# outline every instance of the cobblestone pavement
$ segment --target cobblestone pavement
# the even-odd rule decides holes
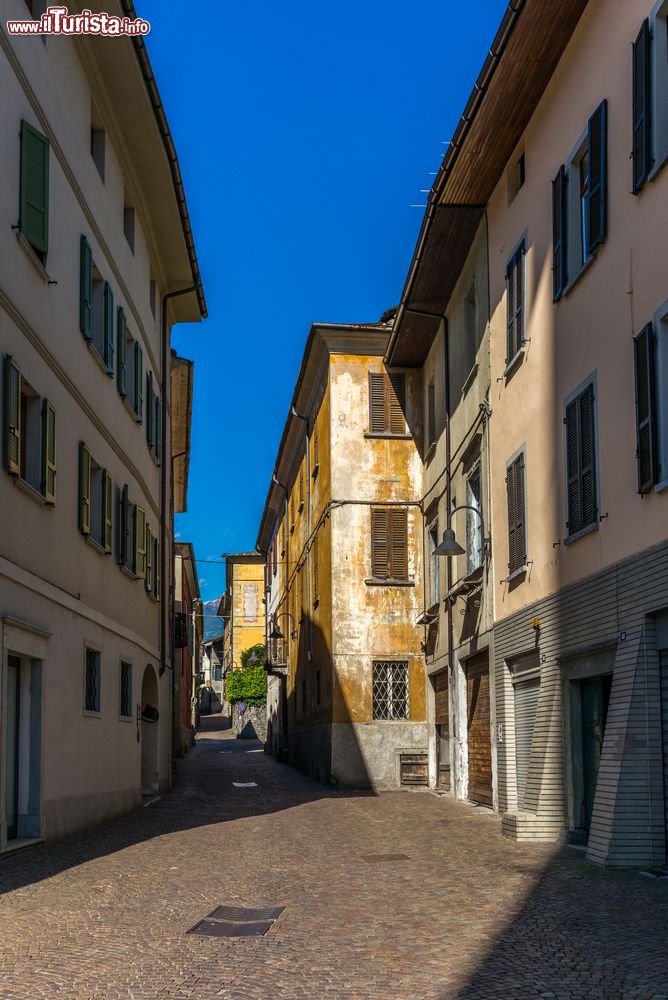
[[[668,996],[668,881],[646,879],[635,873],[605,872],[586,865],[580,852],[541,845],[518,845],[500,836],[498,816],[430,793],[392,793],[379,796],[332,794],[264,754],[257,744],[235,742],[210,729],[178,768],[173,791],[153,804],[87,834],[32,848],[0,862],[0,1000],[150,1000],[210,1000],[470,1000],[540,998],[563,1000],[654,1000]],[[286,907],[265,937],[216,939],[186,935],[186,930],[220,904]],[[405,854],[407,859],[366,861],[364,855]],[[258,788],[236,788],[231,782],[256,781]]]

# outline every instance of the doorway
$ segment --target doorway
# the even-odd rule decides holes
[[[141,786],[142,794],[147,796],[157,793],[159,789],[158,758],[159,715],[158,708],[159,698],[157,677],[151,663],[145,667],[142,683],[141,704]]]
[[[450,738],[449,725],[449,687],[448,670],[446,669],[434,675],[433,682],[435,697],[435,716],[437,763],[437,788],[449,791],[451,786]]]
[[[489,670],[488,651],[469,659],[466,664],[467,710],[468,754],[468,797],[471,801],[488,806],[493,806],[492,779],[491,721]]]
[[[596,790],[601,762],[604,736],[612,683],[612,674],[606,674],[571,681],[571,732],[573,799],[573,817],[575,830],[581,830],[581,836],[588,840],[592,822]]]
[[[7,682],[7,701],[5,755],[6,766],[5,779],[5,817],[7,825],[7,838],[11,840],[16,838],[18,834],[19,794],[20,736],[21,691],[21,660],[17,657],[9,655],[8,659]]]

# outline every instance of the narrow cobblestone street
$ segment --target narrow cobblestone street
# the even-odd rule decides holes
[[[432,794],[391,793],[380,796],[333,794],[265,755],[258,744],[232,741],[210,717],[191,755],[178,765],[173,791],[152,804],[88,834],[29,849],[0,862],[0,997],[4,1000],[115,1000],[119,998],[234,998],[238,1000],[368,998],[377,1000],[441,1000],[533,998],[647,1000],[668,997],[668,881],[647,879],[630,872],[607,872],[584,865],[581,852],[514,843],[501,837],[497,816]],[[185,933],[220,904],[286,907],[265,937],[215,939]],[[257,787],[237,788],[232,782],[257,782]]]

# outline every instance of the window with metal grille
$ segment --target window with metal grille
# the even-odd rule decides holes
[[[120,715],[124,717],[132,717],[132,664],[122,661],[120,665]]]
[[[100,713],[100,699],[101,677],[100,653],[94,649],[86,648],[85,665],[85,707],[86,711]]]
[[[405,408],[405,377],[403,373],[390,372],[369,373],[369,433],[374,434],[403,435],[406,431]]]
[[[373,661],[373,720],[407,720],[409,716],[409,700],[408,663],[396,661]]]

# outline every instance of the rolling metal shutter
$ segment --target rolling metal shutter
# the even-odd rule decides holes
[[[665,823],[666,841],[668,846],[668,649],[659,652],[660,660],[661,688],[661,710],[663,757],[664,801]]]
[[[540,686],[540,679],[536,678],[517,682],[514,686],[515,721],[516,762],[518,809],[523,810],[526,790],[532,743]]]

